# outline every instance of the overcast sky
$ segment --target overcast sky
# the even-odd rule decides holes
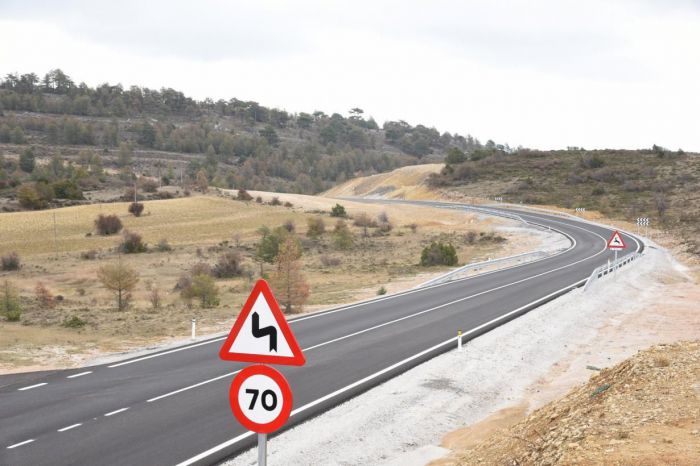
[[[541,148],[585,147],[590,148],[639,148],[659,144],[669,148],[700,151],[700,1],[631,1],[596,0],[416,2],[400,1],[224,1],[202,0],[182,2],[172,0],[66,1],[0,0],[0,73],[33,71],[40,75],[59,66],[76,81],[95,85],[105,82],[152,87],[172,87],[198,99],[235,97],[294,112],[319,110],[343,113],[356,105],[380,122],[399,119],[504,143]]]

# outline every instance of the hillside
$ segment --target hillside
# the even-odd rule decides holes
[[[700,155],[695,153],[671,152],[658,147],[651,150],[610,150],[588,151],[582,150],[548,151],[519,150],[511,153],[496,150],[490,151],[478,150],[471,154],[462,154],[454,160],[448,154],[447,165],[433,164],[401,168],[389,174],[376,175],[343,183],[326,192],[332,196],[380,196],[388,198],[433,198],[479,200],[501,198],[504,203],[555,206],[566,209],[585,208],[588,213],[598,212],[605,217],[632,222],[632,229],[637,217],[649,217],[652,227],[669,233],[681,241],[681,249],[699,258],[700,251]]]
[[[57,180],[68,180],[82,191],[132,186],[134,177],[149,177],[161,184],[193,185],[204,178],[211,186],[314,194],[355,176],[388,171],[397,167],[442,159],[450,146],[469,151],[482,146],[478,139],[438,131],[421,125],[412,126],[403,121],[386,121],[381,127],[360,108],[349,109],[349,116],[319,111],[294,113],[239,99],[197,101],[173,89],[155,90],[133,86],[126,90],[120,85],[105,84],[92,88],[83,83],[77,84],[61,70],[52,70],[41,79],[35,74],[8,74],[0,83],[0,196],[12,198],[20,184],[38,182],[48,184],[37,193],[46,200],[40,206],[58,199],[83,200],[79,192],[67,197],[64,191],[51,186]],[[17,203],[5,207],[15,209]]]

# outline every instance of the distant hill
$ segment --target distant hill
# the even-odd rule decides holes
[[[510,153],[497,150],[488,151],[480,150],[462,159],[453,155],[447,159],[457,159],[455,163],[448,163],[439,174],[434,174],[426,180],[430,186],[466,195],[491,198],[502,197],[504,202],[553,205],[569,208],[581,207],[598,211],[609,217],[623,218],[633,223],[637,217],[649,217],[654,226],[677,233],[686,240],[686,249],[693,254],[700,254],[700,154],[671,151],[655,146],[647,150],[602,150],[588,151],[581,149],[553,151],[520,150]]]
[[[96,158],[103,167],[159,178],[169,172],[167,183],[182,178],[183,184],[194,183],[201,169],[212,186],[307,193],[316,193],[356,176],[387,171],[402,166],[443,159],[445,152],[452,146],[469,153],[483,145],[474,137],[440,132],[422,125],[412,126],[402,121],[387,121],[381,127],[360,108],[350,109],[347,117],[336,113],[328,115],[321,111],[293,113],[238,99],[197,101],[173,89],[154,90],[135,86],[125,89],[120,85],[103,84],[93,88],[83,83],[77,84],[61,70],[53,70],[41,78],[35,74],[8,74],[0,83],[0,154],[18,155],[33,145],[36,159],[59,157],[77,165]],[[25,176],[9,158],[0,161],[0,191],[40,178],[57,178],[65,175],[43,171],[39,176]],[[85,177],[71,180],[86,189],[103,188],[109,180],[91,175],[89,168]],[[124,175],[121,180],[129,184],[128,176]]]

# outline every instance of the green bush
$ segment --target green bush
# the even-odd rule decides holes
[[[345,207],[338,203],[336,205],[332,207],[330,215],[332,216],[330,217],[339,217],[343,218],[347,217],[347,213]]]
[[[425,266],[444,265],[451,266],[456,265],[458,261],[456,251],[453,245],[449,243],[445,244],[441,242],[432,242],[431,245],[424,248],[421,254],[421,258],[420,265]]]
[[[19,321],[22,313],[21,306],[15,290],[8,280],[5,280],[0,291],[0,314],[5,316],[8,321]]]
[[[147,251],[147,247],[145,243],[143,243],[142,238],[138,233],[132,232],[125,230],[123,236],[123,240],[119,247],[120,251],[126,254],[142,253]]]
[[[19,270],[21,266],[20,257],[16,252],[10,252],[0,258],[0,265],[1,265],[0,269],[4,271],[10,271]]]
[[[79,200],[83,200],[84,198],[82,191],[73,181],[67,180],[63,180],[52,183],[53,192],[56,198],[62,199]]]
[[[71,328],[81,328],[83,327],[88,323],[79,317],[74,315],[70,318],[66,318],[63,322],[62,324],[64,327]]]
[[[382,286],[378,289],[377,294],[378,295],[385,295],[387,292],[386,288],[383,286]]]
[[[142,203],[136,202],[132,202],[129,206],[127,211],[136,217],[140,217],[144,209],[144,204]]]

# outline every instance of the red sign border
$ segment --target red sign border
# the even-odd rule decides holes
[[[625,243],[622,235],[618,230],[614,230],[610,238],[607,243],[607,248],[611,250],[619,250],[626,249],[627,247]],[[612,246],[611,243],[613,239],[614,239],[616,235],[619,236],[620,240],[622,244],[621,246]]]
[[[293,401],[293,395],[289,384],[285,377],[278,371],[271,367],[263,365],[253,365],[243,369],[233,380],[229,390],[229,400],[232,411],[237,420],[246,428],[251,431],[264,434],[273,432],[281,428],[288,419],[291,413]],[[263,375],[272,378],[278,385],[282,393],[282,408],[278,416],[272,421],[265,424],[261,424],[254,422],[247,417],[241,409],[238,402],[238,393],[244,381],[254,375]]]
[[[306,361],[302,351],[297,342],[268,284],[264,279],[260,279],[256,283],[219,352],[221,360],[266,364],[272,364],[302,366],[305,365]],[[287,342],[292,352],[293,356],[275,356],[230,352],[230,350],[247,317],[260,294],[262,294],[273,314],[281,331]]]

